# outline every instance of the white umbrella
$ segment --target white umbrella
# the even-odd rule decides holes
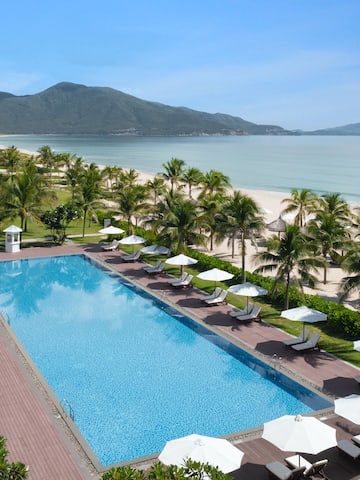
[[[228,441],[224,439],[205,436],[196,434],[192,434],[175,440],[168,441],[159,456],[159,460],[166,465],[176,465],[180,467],[184,465],[187,459],[203,463],[208,463],[217,468],[224,473],[232,472],[240,467],[244,453],[233,445]]]
[[[214,268],[209,270],[202,272],[196,276],[199,278],[205,280],[211,281],[215,281],[215,285],[218,281],[223,281],[228,280],[234,277],[234,275],[226,271],[220,269]]]
[[[99,233],[104,234],[110,235],[115,234],[120,234],[124,232],[124,230],[120,228],[110,225],[108,226],[103,228],[99,230]]]
[[[360,351],[360,340],[355,341],[353,342],[354,350],[359,351]]]
[[[327,319],[327,315],[322,312],[310,308],[305,306],[298,307],[282,311],[281,313],[281,317],[294,321],[300,321],[308,323],[314,323],[328,320]],[[303,331],[304,329],[304,323],[303,325]]]
[[[337,443],[336,436],[336,429],[331,427],[314,417],[297,415],[285,415],[277,419],[265,423],[264,426],[262,437],[283,451],[290,451],[313,454],[317,454],[324,450],[334,447]]]
[[[339,415],[356,424],[360,424],[360,395],[352,394],[342,398],[334,399],[335,410],[334,408],[335,413]]]
[[[119,243],[129,245],[133,245],[133,251],[134,249],[134,245],[137,244],[141,244],[146,242],[147,241],[143,238],[139,236],[134,235],[130,235],[120,240]]]
[[[167,254],[169,253],[169,249],[166,247],[159,245],[152,245],[144,247],[141,250],[142,253],[147,254]]]
[[[183,273],[183,267],[186,265],[191,265],[195,264],[199,261],[195,259],[187,256],[183,254],[180,254],[173,257],[168,258],[165,262],[166,263],[174,265],[180,265],[181,267],[181,273]]]
[[[247,297],[247,305],[246,309],[248,312],[248,305],[249,297],[254,297],[264,295],[265,295],[269,292],[267,290],[257,285],[253,284],[249,282],[244,282],[246,283],[233,285],[232,286],[228,288],[228,292],[238,295]]]

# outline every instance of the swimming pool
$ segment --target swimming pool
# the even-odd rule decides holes
[[[167,440],[192,433],[220,436],[256,426],[284,414],[306,413],[328,407],[330,403],[287,378],[217,335],[147,294],[83,255],[0,262],[0,308],[5,311],[12,329],[58,398],[69,403],[74,410],[74,422],[103,466],[159,452]]]

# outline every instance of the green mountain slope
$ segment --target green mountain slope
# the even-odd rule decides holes
[[[355,124],[350,124],[342,126],[337,127],[318,130],[312,132],[308,132],[308,134],[315,135],[360,135],[360,123],[353,123]]]
[[[146,101],[113,89],[104,87],[89,87],[77,84],[63,82],[34,95],[16,96],[0,91],[0,133],[7,134],[123,134],[146,135],[209,135],[222,134],[226,135],[267,134],[292,134],[278,126],[270,125],[259,125],[246,121],[241,118],[223,114],[211,114],[180,107],[173,107],[153,102]]]

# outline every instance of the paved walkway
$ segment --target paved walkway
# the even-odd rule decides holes
[[[0,253],[1,260],[80,253],[85,253],[105,263],[114,270],[127,277],[198,320],[279,368],[317,389],[325,391],[334,397],[360,392],[354,378],[360,371],[321,350],[298,354],[283,346],[281,340],[289,336],[263,321],[239,325],[228,313],[231,309],[230,305],[207,307],[199,299],[201,293],[195,288],[180,290],[169,287],[167,274],[155,276],[144,275],[142,262],[122,263],[118,252],[102,252],[97,245],[66,245],[60,247],[24,249],[15,254]],[[8,337],[5,328],[0,328],[0,359],[2,367],[2,380],[0,388],[0,433],[7,438],[11,460],[20,460],[29,465],[29,480],[51,479],[82,480],[99,478],[84,454],[62,423],[39,387],[22,361]],[[256,430],[233,436],[234,441],[245,453],[242,467],[232,475],[238,480],[253,479],[266,479],[267,475],[264,464],[274,459],[282,460],[287,455],[260,438],[261,430]],[[360,479],[360,468],[352,461],[339,457],[335,448],[325,453],[330,462],[328,474],[331,479]],[[360,433],[360,428],[327,411],[326,421],[337,428],[338,438],[350,438],[353,433]]]

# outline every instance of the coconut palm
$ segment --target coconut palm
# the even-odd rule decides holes
[[[48,168],[49,168],[50,174],[50,178],[51,180],[52,176],[53,169],[56,164],[56,156],[55,152],[53,152],[50,146],[46,145],[44,145],[38,149],[39,156],[38,158],[41,163]]]
[[[141,214],[147,206],[146,199],[147,201],[147,188],[143,185],[138,184],[136,185],[129,185],[120,190],[117,197],[119,203],[119,207],[120,213],[126,217],[128,224],[127,234],[130,235],[134,233],[134,226],[132,221],[132,217],[136,216],[136,214]]]
[[[56,200],[56,195],[48,189],[43,176],[39,173],[34,160],[33,156],[25,166],[22,173],[17,175],[9,186],[4,195],[5,210],[10,219],[18,215],[21,220],[21,227],[24,232],[27,232],[28,222],[29,219],[40,222],[40,217],[43,207],[52,203]]]
[[[73,162],[65,172],[65,179],[71,190],[72,202],[74,202],[75,195],[77,190],[79,189],[79,185],[82,177],[84,173],[86,167],[81,157],[76,157]]]
[[[188,187],[188,192],[190,200],[192,197],[192,188],[198,186],[203,180],[203,174],[199,169],[192,167],[188,167],[184,172],[181,179]]]
[[[150,179],[146,182],[146,186],[151,193],[152,191],[154,202],[154,206],[156,206],[158,202],[159,197],[166,191],[166,188],[164,179],[158,176],[153,177],[155,178]]]
[[[246,252],[246,239],[250,237],[256,231],[261,231],[264,227],[263,217],[260,213],[260,208],[255,201],[250,196],[243,194],[239,191],[235,191],[232,195],[228,196],[225,201],[223,207],[223,214],[220,220],[220,229],[224,235],[228,237],[232,247],[232,257],[234,257],[235,249],[235,240],[239,238],[239,245],[242,262],[242,282],[246,283],[246,270],[245,266]]]
[[[181,180],[184,170],[185,163],[182,159],[173,158],[167,162],[162,165],[165,170],[165,172],[161,174],[164,178],[170,182],[171,188],[172,193],[176,184],[177,186]]]
[[[298,226],[303,227],[306,223],[306,216],[315,210],[318,204],[318,198],[312,190],[308,189],[303,189],[299,191],[293,188],[290,198],[284,198],[281,203],[287,203],[287,207],[281,213],[289,213],[296,212],[294,220],[294,224]]]
[[[357,290],[360,292],[360,245],[357,243],[348,253],[342,263],[341,266],[344,270],[350,274],[355,274],[346,277],[342,279],[340,290],[340,302],[342,302],[348,298],[350,294]]]
[[[204,195],[208,193],[212,194],[217,193],[221,194],[225,194],[227,189],[231,187],[230,178],[221,172],[213,169],[205,173],[202,181],[203,187],[200,196]]]
[[[224,199],[222,195],[218,194],[206,194],[199,198],[198,206],[202,214],[202,219],[205,231],[210,233],[209,238],[209,248],[212,252],[214,244],[214,240],[216,240],[216,235],[218,231],[219,221],[221,217],[222,209],[224,203]]]
[[[309,251],[309,244],[308,239],[301,231],[300,227],[295,225],[287,225],[286,230],[280,238],[275,235],[265,241],[265,250],[254,255],[255,263],[261,264],[254,272],[276,271],[273,286],[273,292],[275,292],[281,283],[285,284],[285,297],[284,308],[289,309],[289,292],[291,281],[296,286],[302,290],[303,281],[311,287],[315,287],[316,278],[312,272],[317,273],[319,267],[325,267],[326,263],[322,257],[312,255]]]
[[[0,156],[6,167],[11,179],[12,180],[15,174],[17,168],[21,160],[21,154],[19,150],[14,146],[10,146],[10,147],[0,151]]]
[[[163,210],[162,218],[158,221],[159,233],[159,237],[163,243],[169,246],[173,251],[180,252],[186,252],[189,244],[200,245],[205,245],[206,241],[206,236],[198,231],[203,225],[202,220],[197,207],[190,199],[185,199],[180,195],[172,196],[171,191],[163,204]]]
[[[340,221],[335,213],[331,213],[324,211],[320,211],[313,220],[310,221],[308,225],[308,233],[314,241],[312,244],[316,247],[317,245],[325,261],[329,257],[336,261],[339,256],[338,250],[346,248],[350,240],[348,232],[345,228],[344,224]],[[324,268],[323,284],[327,284],[327,268]]]
[[[87,215],[93,208],[96,204],[99,198],[101,185],[102,176],[100,171],[96,165],[93,163],[84,168],[81,175],[79,179],[79,202],[83,210],[83,220],[82,237],[86,236],[85,235],[85,228]]]
[[[336,216],[338,221],[348,224],[350,221],[351,216],[351,212],[349,204],[343,199],[339,193],[328,193],[323,195],[319,199],[319,211],[323,211]]]

